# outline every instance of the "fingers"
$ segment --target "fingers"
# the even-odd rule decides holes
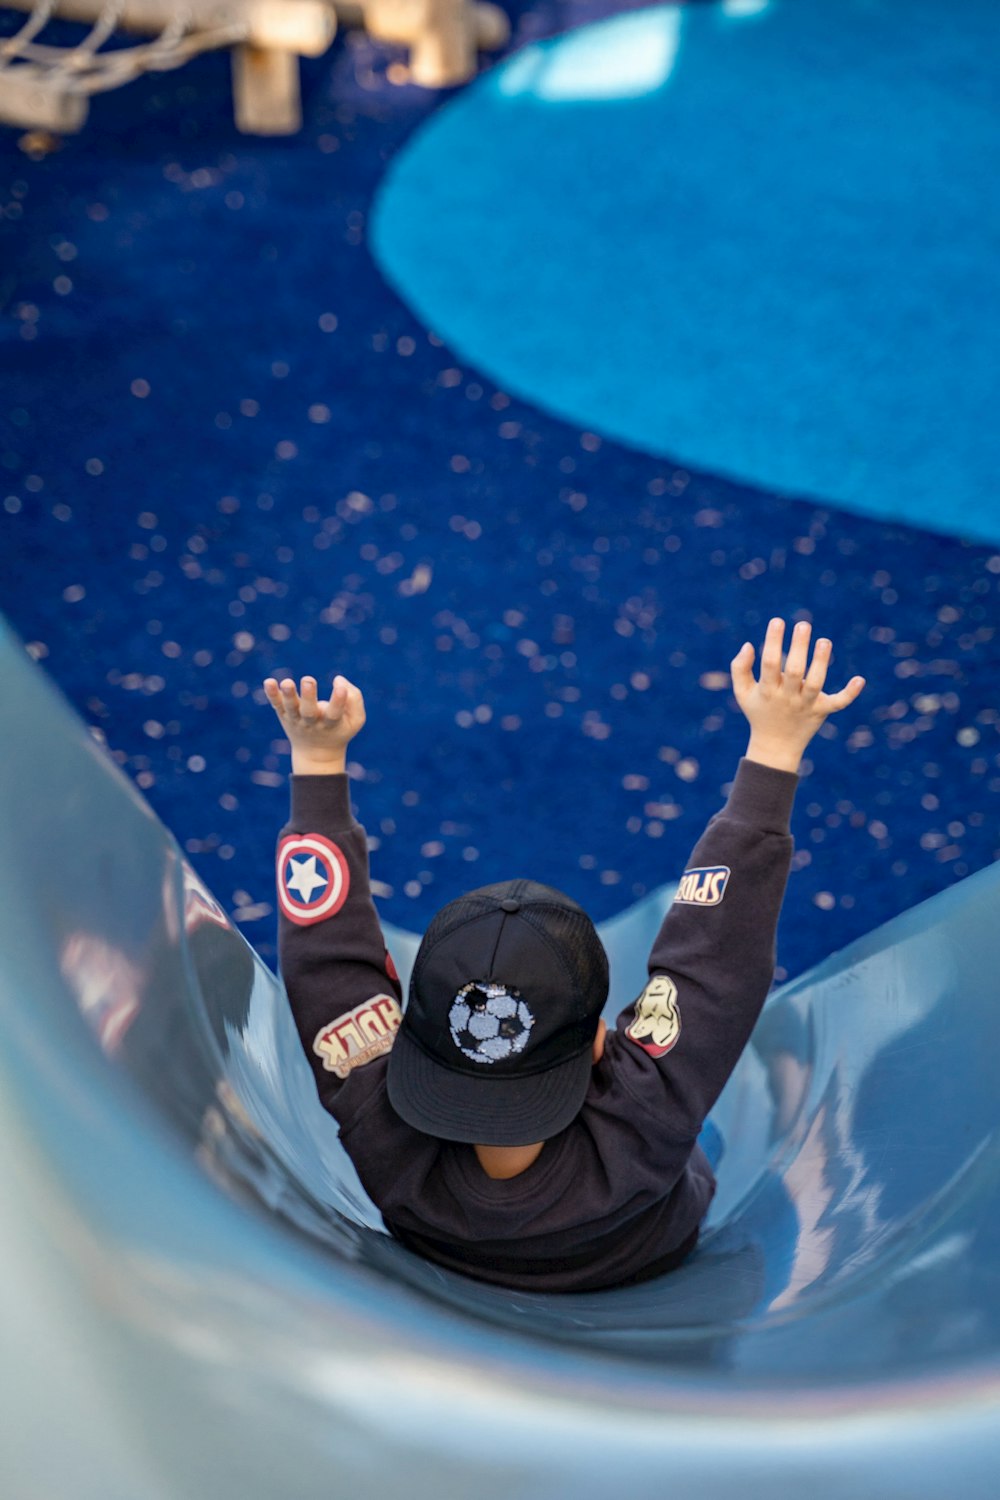
[[[805,676],[811,635],[811,625],[806,621],[798,621],[794,627],[785,665],[785,676],[792,688],[800,686]]]
[[[830,638],[821,637],[816,640],[809,664],[811,623],[802,619],[794,626],[786,660],[782,659],[785,620],[775,616],[768,623],[760,659],[760,686],[777,692],[787,686],[795,697],[799,691],[809,703],[821,696],[832,658],[833,647]],[[730,664],[733,687],[738,699],[748,694],[754,686],[753,671],[754,649],[746,642]],[[822,697],[826,712],[835,712],[853,702],[865,686],[865,679],[857,676],[839,694]]]
[[[343,716],[348,702],[350,685],[345,677],[337,675],[334,679],[329,706],[329,719],[338,720]]]
[[[731,662],[731,675],[734,691],[738,700],[752,689],[754,684],[753,671],[755,652],[752,644],[746,642]]]
[[[782,666],[782,651],[785,623],[782,618],[774,618],[768,624],[761,659],[760,681],[762,686],[778,688],[784,679],[793,690],[800,686],[810,698],[816,696],[824,685],[832,654],[832,642],[827,638],[818,638],[815,644],[811,666],[808,662],[812,628],[810,622],[801,619],[794,627],[786,659]],[[735,660],[740,661],[742,653]]]
[[[828,713],[838,712],[855,701],[865,686],[867,682],[862,676],[855,676],[841,691],[835,694],[825,696],[823,706]]]
[[[288,717],[298,717],[299,709],[299,701],[293,678],[284,678],[279,685],[281,698],[280,703],[282,712]]]
[[[307,719],[316,719],[319,715],[316,680],[311,677],[303,677],[301,687],[300,716]]]
[[[827,638],[819,638],[815,644],[812,663],[804,680],[803,687],[806,693],[811,696],[817,695],[824,685],[832,654],[832,642]]]
[[[345,711],[353,722],[359,727],[366,722],[366,713],[363,695],[358,687],[346,679],[342,679],[346,689],[346,696]]]
[[[761,656],[761,664],[760,679],[762,686],[776,687],[780,684],[782,647],[785,625],[784,619],[772,618],[768,624]]]
[[[280,716],[287,718],[315,718],[319,716],[316,679],[304,676],[301,680],[301,698],[292,678],[286,677],[279,682],[272,677],[264,680],[264,690],[270,704]]]

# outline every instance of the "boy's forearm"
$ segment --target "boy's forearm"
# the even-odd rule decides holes
[[[780,740],[768,740],[765,736],[752,732],[744,758],[776,769],[795,773],[799,771],[803,753],[801,749]]]

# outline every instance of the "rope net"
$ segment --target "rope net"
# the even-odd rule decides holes
[[[5,72],[20,73],[30,71],[35,81],[88,95],[122,86],[146,72],[165,71],[179,67],[198,54],[244,41],[249,31],[246,22],[238,21],[205,30],[194,30],[190,9],[179,4],[159,34],[154,39],[104,53],[99,50],[116,29],[125,0],[107,0],[87,35],[74,46],[57,46],[33,40],[55,14],[57,0],[37,0],[22,27],[13,36],[0,40],[0,90]]]

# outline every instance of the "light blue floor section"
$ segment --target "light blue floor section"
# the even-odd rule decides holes
[[[384,273],[407,303],[460,357],[506,389],[576,424],[668,458],[785,493],[831,501],[859,512],[989,541],[1000,539],[1000,428],[994,405],[1000,294],[999,109],[1000,8],[991,0],[964,0],[954,9],[933,0],[732,0],[717,5],[659,6],[528,47],[442,108],[392,162],[372,222],[372,246]]]

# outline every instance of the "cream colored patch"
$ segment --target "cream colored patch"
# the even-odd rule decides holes
[[[635,1017],[624,1034],[653,1056],[658,1058],[664,1056],[676,1045],[681,1029],[681,1019],[676,985],[668,975],[661,973],[653,976],[636,1001]]]
[[[354,1068],[367,1064],[390,1050],[402,1019],[402,1010],[397,1000],[391,996],[380,994],[367,1000],[325,1026],[317,1035],[313,1043],[313,1051],[322,1059],[324,1068],[344,1080]]]

